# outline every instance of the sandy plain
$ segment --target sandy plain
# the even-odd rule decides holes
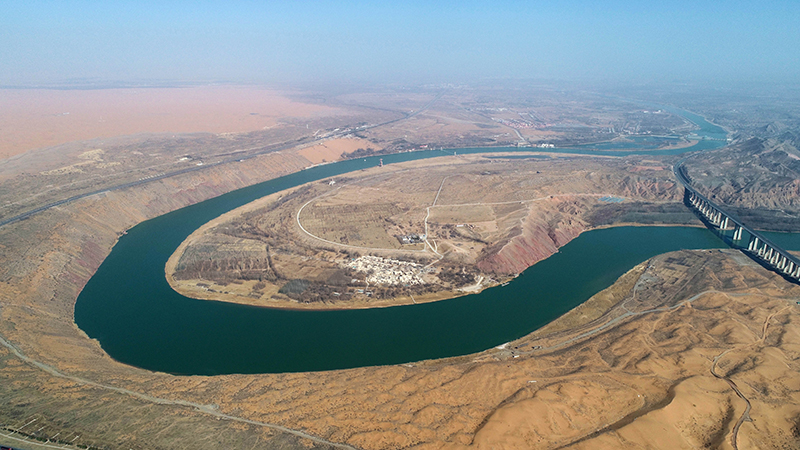
[[[533,448],[639,449],[644,448],[798,448],[800,444],[800,337],[798,333],[800,289],[734,251],[687,251],[658,256],[637,266],[611,286],[551,325],[502,348],[457,358],[394,366],[364,368],[316,373],[211,376],[179,376],[150,372],[115,362],[73,323],[73,309],[78,293],[110,251],[120,233],[139,222],[233,189],[304,168],[312,162],[292,151],[254,157],[244,165],[232,163],[84,198],[0,228],[0,442],[25,447],[11,437],[40,440],[66,448],[172,449],[177,448],[362,448],[366,449]]]
[[[298,153],[312,162],[316,164],[326,162],[333,162],[342,159],[343,154],[355,152],[360,149],[382,150],[382,146],[364,139],[350,136],[345,138],[331,139],[300,149]]]
[[[310,118],[341,113],[336,108],[294,101],[284,93],[266,88],[246,86],[200,86],[196,87],[77,90],[0,89],[0,158],[6,158],[33,149],[82,140],[133,134],[145,132],[152,133],[166,132],[175,133],[207,132],[212,133],[237,133],[260,130],[275,126],[282,120],[297,118]]]

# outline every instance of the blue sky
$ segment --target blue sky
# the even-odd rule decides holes
[[[495,78],[533,78],[611,81],[714,81],[792,81],[800,78],[800,1],[743,2],[663,1],[508,1],[502,2],[440,1],[376,2],[269,1],[26,1],[6,0],[0,7],[0,85],[51,82],[81,78],[127,81],[145,80],[271,82],[329,82],[334,81],[392,83],[465,82]]]

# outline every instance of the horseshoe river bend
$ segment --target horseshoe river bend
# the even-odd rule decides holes
[[[78,297],[75,309],[75,323],[116,360],[141,368],[177,374],[211,375],[237,373],[265,373],[315,371],[400,363],[474,353],[522,337],[582,303],[637,264],[653,256],[675,250],[725,247],[725,243],[709,230],[689,227],[621,227],[588,231],[561,248],[559,252],[527,269],[509,284],[486,289],[480,293],[432,303],[361,310],[307,311],[269,309],[230,303],[186,298],[173,290],[165,279],[164,267],[171,254],[188,235],[213,218],[266,195],[320,179],[375,166],[379,160],[375,157],[322,165],[242,189],[139,223],[122,236]],[[688,112],[673,110],[701,127],[697,134],[706,138],[689,148],[640,152],[652,155],[668,154],[717,148],[725,145],[725,131]],[[386,164],[444,155],[439,151],[424,151],[381,156]],[[547,150],[560,153],[597,154],[592,147]],[[485,148],[481,149],[457,149],[458,153],[517,151],[509,148]],[[797,235],[787,235],[789,249],[800,248]],[[606,155],[633,155],[635,151],[620,152],[601,152]]]

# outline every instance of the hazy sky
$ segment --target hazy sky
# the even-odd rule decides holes
[[[549,1],[489,2],[451,1],[366,2],[278,1],[28,1],[6,0],[0,3],[0,85],[49,82],[81,78],[108,80],[213,80],[283,82],[371,81],[396,83],[459,82],[498,77],[603,80],[800,80],[800,0],[787,1]]]

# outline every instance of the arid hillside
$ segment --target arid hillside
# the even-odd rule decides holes
[[[796,378],[800,339],[797,330],[799,289],[735,251],[688,251],[659,256],[634,268],[614,285],[554,323],[522,339],[477,355],[405,365],[303,374],[180,377],[143,371],[113,361],[73,325],[71,301],[113,243],[115,230],[137,219],[132,208],[146,198],[139,193],[136,197],[98,198],[25,221],[32,238],[20,242],[12,239],[14,224],[3,235],[4,254],[15,256],[23,251],[41,261],[37,264],[4,264],[2,346],[0,394],[6,406],[0,414],[6,435],[36,418],[32,436],[66,436],[66,442],[110,448],[165,448],[215,445],[270,448],[330,447],[331,443],[366,449],[423,448],[642,448],[742,448],[752,444],[764,448],[790,448],[798,446],[797,424],[800,419],[800,389]],[[74,224],[54,229],[46,224],[55,219]],[[76,220],[99,214],[112,220]]]

